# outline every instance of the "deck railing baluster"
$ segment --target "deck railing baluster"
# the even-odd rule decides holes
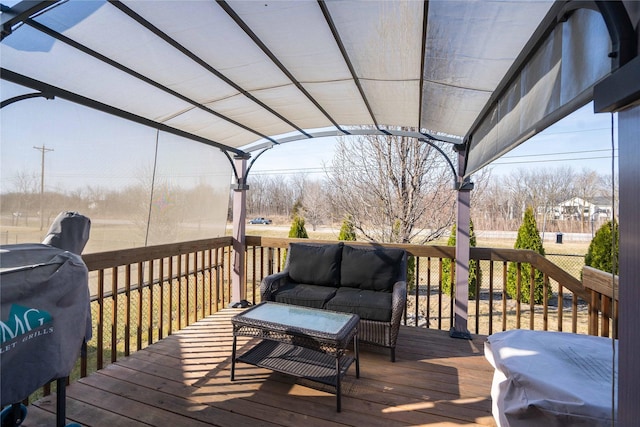
[[[522,277],[522,264],[517,262],[517,268],[516,291],[516,329],[521,329],[521,305],[522,289],[521,285]]]
[[[174,298],[173,293],[174,295],[174,279],[173,268],[175,260],[175,256],[170,256],[168,260],[168,271],[169,293],[169,307],[168,330],[168,335],[171,335],[173,332],[173,326]]]
[[[602,313],[601,320],[601,336],[608,337],[610,336],[610,326],[609,317],[606,313],[610,313],[611,309],[612,299],[604,295],[601,295],[601,302],[602,305],[601,309]]]
[[[147,341],[149,346],[153,341],[154,300],[153,284],[154,280],[154,260],[150,260],[148,264],[149,265],[148,272],[148,314],[147,337]]]
[[[138,351],[142,349],[142,337],[143,315],[143,303],[144,299],[143,286],[142,286],[144,278],[144,263],[139,261],[137,268],[137,292],[138,296],[137,313],[137,322],[136,326],[137,336],[137,344],[136,348]]]
[[[208,283],[208,298],[207,311],[208,315],[211,315],[213,310],[214,287],[213,280],[213,255],[214,251],[210,249],[207,250],[208,267],[207,271]]]
[[[532,266],[530,266],[529,297],[529,317],[530,315],[529,324],[529,329],[534,331],[535,327],[535,300],[536,278],[536,269]]]
[[[259,287],[259,283],[257,275],[257,248],[253,246],[252,257],[253,276],[252,279],[252,295],[251,302],[254,306],[256,302],[256,291]]]
[[[442,287],[443,265],[443,261],[441,257],[439,260],[439,264],[438,295],[438,329],[442,329]]]
[[[482,276],[480,270],[481,266],[479,260],[476,260],[477,264],[477,268],[476,277],[477,279],[475,285],[475,333],[479,335],[480,323],[479,325],[480,319],[480,290],[481,286],[480,281]]]
[[[426,308],[425,313],[426,323],[426,327],[430,329],[430,323],[431,301],[431,257],[427,257],[427,280],[426,303]]]
[[[217,247],[215,250],[215,262],[216,266],[215,275],[215,312],[219,311],[220,307],[219,301],[220,297],[220,257],[219,250]]]
[[[186,253],[185,256],[184,276],[185,282],[185,326],[189,326],[190,322],[190,307],[191,303],[190,294],[190,282],[189,278],[190,262],[190,253]]]
[[[124,327],[125,349],[125,356],[130,356],[130,346],[131,324],[131,264],[126,264],[125,269],[125,323]]]
[[[490,336],[493,332],[493,323],[494,289],[494,265],[493,261],[489,261],[489,300],[488,329],[488,333]]]
[[[177,292],[177,307],[176,311],[177,323],[177,330],[182,329],[182,300],[183,302],[182,295],[182,287],[183,289],[182,282],[182,259],[183,255],[178,255],[177,260],[177,273],[176,271],[178,287]]]
[[[167,282],[164,275],[164,268],[165,258],[161,257],[159,261],[159,269],[158,273],[160,289],[159,312],[158,337],[161,341],[164,337],[164,303],[165,285]]]
[[[564,304],[564,298],[563,287],[560,283],[559,285],[558,294],[558,331],[562,332],[563,330],[563,326]]]
[[[508,276],[507,272],[508,270],[508,266],[507,261],[503,261],[502,277],[503,281],[502,292],[502,331],[507,331],[507,293],[506,289]]]
[[[415,259],[415,326],[418,327],[419,311],[419,305],[420,283],[420,259],[422,258],[416,256]],[[405,323],[406,325],[406,320]]]
[[[97,333],[97,353],[96,366],[98,370],[103,368],[103,361],[104,339],[103,327],[104,319],[104,270],[100,269],[98,272],[98,313],[96,325]]]
[[[578,302],[578,297],[574,294],[572,294],[572,332],[575,333],[577,332],[577,322]]]
[[[548,297],[549,289],[549,279],[548,275],[544,272],[543,279],[543,330],[546,331],[548,330],[548,317],[549,295]]]
[[[228,252],[228,273],[227,288],[227,292],[228,298],[226,302],[225,307],[229,307],[232,297],[233,297],[232,292],[232,283],[233,261],[233,256],[231,248]],[[246,282],[245,285],[245,295],[246,293]]]
[[[456,288],[455,290],[456,275],[457,271],[456,270],[456,265],[454,261],[455,260],[451,260],[450,267],[451,265],[450,283],[449,290],[450,288],[449,303],[449,329],[453,326],[455,298]]]
[[[194,322],[198,320],[198,305],[199,299],[198,276],[198,253],[194,251],[193,256],[193,297],[192,295],[193,301],[193,307],[192,312],[194,317],[193,320]]]
[[[111,293],[112,291],[111,300],[112,305],[111,312],[112,310],[111,325],[111,362],[114,363],[117,359],[117,348],[118,326],[118,266],[112,268],[112,286]]]

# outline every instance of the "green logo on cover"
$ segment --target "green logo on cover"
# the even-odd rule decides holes
[[[10,341],[21,335],[26,334],[33,330],[52,322],[52,317],[47,311],[22,306],[14,304],[11,308],[7,321],[0,321],[0,325],[1,337],[0,344]]]

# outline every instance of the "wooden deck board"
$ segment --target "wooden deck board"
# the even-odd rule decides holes
[[[390,363],[388,351],[363,346],[361,354],[361,376],[356,380],[352,366],[343,381],[342,413],[335,412],[335,396],[331,388],[241,363],[236,364],[236,381],[230,382],[230,360],[232,340],[231,318],[239,310],[227,309],[206,318],[67,387],[67,418],[82,425],[91,426],[244,426],[404,426],[408,425],[443,426],[496,426],[491,414],[490,392],[493,370],[482,354],[484,337],[475,336],[472,341],[453,339],[444,331],[402,326],[398,343],[396,363]],[[51,424],[55,417],[55,394],[34,403],[23,425],[27,427]],[[241,351],[251,347],[255,341],[240,337]]]

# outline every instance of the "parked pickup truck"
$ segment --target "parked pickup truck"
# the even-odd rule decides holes
[[[249,224],[271,224],[272,222],[273,221],[267,218],[259,217],[257,218],[251,219],[249,222]]]

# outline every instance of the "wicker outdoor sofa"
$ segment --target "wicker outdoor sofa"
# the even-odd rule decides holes
[[[336,244],[294,243],[289,245],[284,271],[264,277],[261,286],[261,301],[270,301],[358,314],[360,318],[358,337],[360,341],[388,348],[391,352],[391,361],[395,362],[395,350],[401,318],[406,304],[407,253],[404,249],[349,245],[340,242]]]

